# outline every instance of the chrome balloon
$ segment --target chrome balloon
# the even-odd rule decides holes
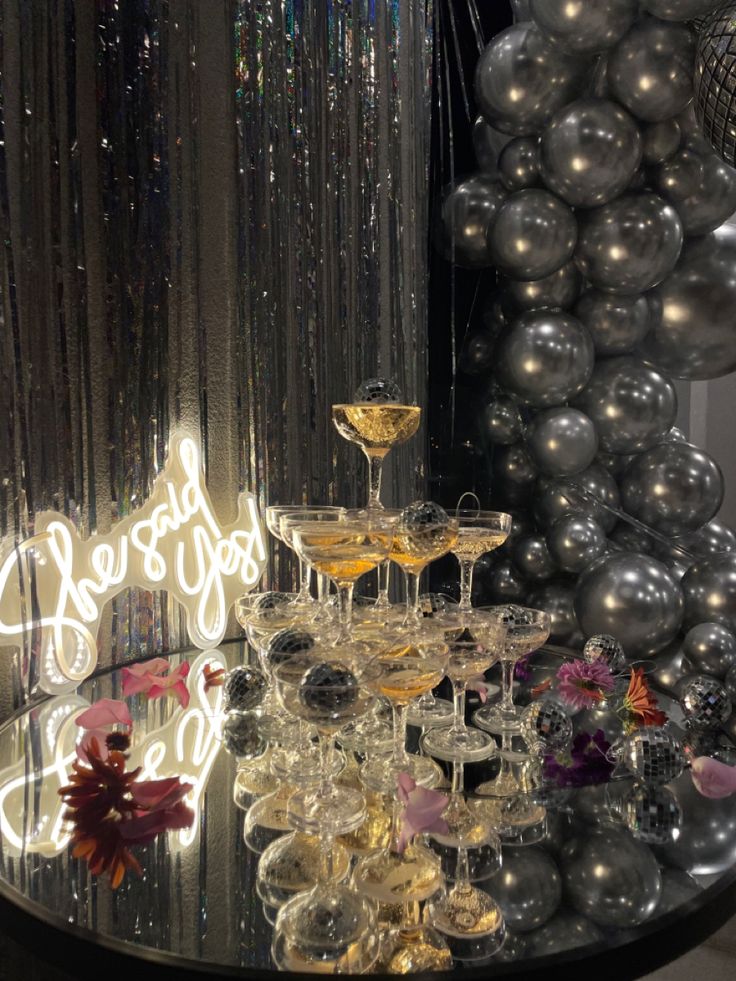
[[[625,511],[645,524],[663,533],[678,534],[695,529],[714,517],[722,503],[724,491],[723,473],[710,455],[689,443],[663,442],[640,454],[626,471],[620,483],[622,502]]]
[[[598,362],[586,387],[574,401],[592,420],[596,427],[601,448],[605,451],[620,454],[630,454],[648,449],[660,441],[674,424],[677,412],[677,398],[672,381],[634,357],[622,356]]]
[[[705,875],[721,873],[736,863],[736,796],[717,800],[707,798],[698,793],[688,772],[684,772],[670,787],[680,808],[682,816],[679,835],[677,839],[657,849],[657,854],[665,864],[696,875]]]
[[[566,572],[578,574],[606,551],[606,537],[604,531],[592,518],[575,514],[567,514],[557,519],[547,532],[547,544],[550,555],[559,568]]]
[[[588,289],[581,295],[574,308],[574,314],[588,329],[592,338],[596,354],[606,357],[631,353],[643,340],[649,331],[651,318],[649,303],[647,297],[642,295],[622,296],[594,289]]]
[[[599,943],[603,940],[603,935],[597,926],[584,916],[567,910],[561,910],[543,926],[527,935],[528,956],[541,957],[566,952],[571,949]]]
[[[534,514],[542,528],[547,528],[562,515],[572,511],[579,515],[592,517],[605,531],[610,531],[618,518],[602,505],[615,509],[620,507],[620,498],[617,484],[611,475],[599,464],[595,463],[585,470],[569,478],[557,479],[540,477],[534,492]],[[580,488],[590,496],[581,497]]]
[[[681,220],[684,233],[692,236],[703,235],[716,229],[736,211],[736,172],[712,151],[685,146],[656,170],[653,183],[654,188],[673,205]]]
[[[572,4],[567,0],[530,0],[530,15],[548,39],[566,50],[578,54],[591,54],[610,47],[622,37],[634,21],[637,11],[637,0],[586,0]]]
[[[530,454],[540,472],[552,476],[566,476],[578,473],[588,467],[595,457],[598,447],[598,441],[594,425],[584,413],[577,409],[566,407],[558,407],[543,411],[535,416],[527,431],[527,443]]]
[[[574,727],[576,736],[579,732],[594,733],[599,729],[603,732],[606,739],[612,747],[622,738],[624,731],[623,722],[615,710],[608,707],[593,707],[576,714],[574,721]],[[609,817],[608,798],[605,785],[596,785],[585,788],[587,800],[581,801],[581,807],[587,812]]]
[[[525,932],[536,929],[548,921],[559,907],[562,896],[561,880],[556,864],[548,854],[536,845],[516,847],[504,847],[502,868],[489,882],[489,890],[501,907],[506,924],[514,931]]]
[[[729,697],[735,705],[736,703],[736,664],[728,670],[724,679],[724,686]]]
[[[615,527],[609,536],[611,541],[617,545],[621,550],[639,552],[646,554],[655,554],[655,543],[653,538],[634,525],[622,520]],[[660,556],[655,555],[663,561],[667,561]]]
[[[475,92],[477,105],[490,124],[499,130],[515,135],[532,135],[539,132],[556,110],[574,98],[584,85],[589,67],[587,61],[573,58],[546,40],[538,29],[532,23],[521,23],[513,26],[498,34],[484,50],[478,62],[475,75]]]
[[[503,395],[497,395],[486,406],[482,413],[482,431],[491,443],[506,445],[516,443],[523,434],[524,426],[520,411],[513,399]]]
[[[556,566],[550,555],[545,539],[541,536],[534,533],[530,533],[521,536],[513,546],[511,556],[514,564],[524,578],[531,582],[543,581],[551,578],[556,573]]]
[[[575,591],[574,585],[566,581],[552,580],[534,587],[528,594],[528,602],[532,604],[532,608],[545,610],[551,617],[550,642],[560,644],[571,644],[579,632],[579,628],[573,607]]]
[[[715,622],[720,623],[730,630],[736,632],[736,553],[727,553],[700,559],[691,566],[681,582],[685,600],[685,625],[689,627],[704,622]]]
[[[697,671],[701,671],[720,679],[725,678],[729,670],[736,665],[736,635],[719,623],[705,622],[694,626],[687,633],[682,644],[683,653],[692,663]]]
[[[674,268],[682,248],[683,236],[682,225],[675,209],[659,196],[648,192],[628,192],[599,208],[579,213],[579,232],[575,259],[582,273],[596,288],[622,294],[639,294],[661,283]]]
[[[493,457],[493,470],[495,485],[507,502],[512,505],[525,502],[531,495],[538,472],[528,452],[522,444],[518,443],[507,446],[500,446],[495,449]]]
[[[539,164],[539,139],[535,135],[526,137],[516,137],[506,144],[499,157],[498,168],[500,179],[505,188],[510,191],[515,191],[536,186],[540,183]]]
[[[442,205],[439,244],[444,255],[455,264],[465,267],[474,268],[492,265],[488,242],[489,228],[496,217],[500,206],[507,196],[501,184],[484,175],[476,175],[461,182],[447,194]]]
[[[723,4],[723,0],[642,0],[642,9],[663,20],[680,21],[689,21],[708,13]]]
[[[571,260],[550,275],[538,280],[506,280],[504,284],[505,290],[520,310],[532,310],[548,308],[560,308],[565,309],[571,307],[579,295],[582,278],[576,264]]]
[[[500,557],[494,561],[489,571],[481,576],[481,580],[483,587],[487,592],[492,602],[500,604],[509,603],[518,603],[526,599],[528,587],[524,579],[509,558]]]
[[[628,552],[616,552],[602,557],[591,564],[581,575],[577,584],[574,608],[582,630],[588,636],[598,633],[607,633],[619,640],[629,658],[650,656],[663,649],[677,634],[683,618],[683,591],[669,574],[666,566],[650,557]]]
[[[643,162],[649,166],[661,164],[670,158],[679,148],[682,136],[679,124],[676,119],[672,118],[644,126],[642,130],[643,148]]]
[[[594,359],[593,343],[587,330],[575,317],[560,311],[543,310],[522,314],[500,338],[496,352],[497,361],[496,378],[514,395],[533,406],[544,407],[559,405],[581,392],[591,377]]]
[[[539,162],[541,175],[548,188],[574,207],[589,208],[602,205],[614,199],[628,187],[642,160],[642,141],[640,131],[633,117],[620,106],[612,101],[596,98],[584,98],[571,103],[556,113],[542,135]]]
[[[686,657],[679,641],[674,641],[664,649],[655,655],[649,662],[647,677],[664,690],[674,691],[679,682],[693,671],[693,666]]]
[[[504,147],[512,137],[495,129],[480,115],[475,121],[472,132],[472,138],[475,155],[479,168],[483,173],[494,179],[498,178],[498,163],[499,157]]]
[[[566,264],[572,257],[577,239],[577,223],[571,209],[557,197],[544,189],[530,188],[510,194],[494,216],[493,222],[486,226],[488,231],[488,244],[495,266],[505,274],[518,280],[536,280],[549,276]]]
[[[736,370],[736,324],[732,312],[736,305],[736,228],[728,224],[702,239],[688,242],[674,271],[653,291],[652,327],[641,347],[642,357],[677,378],[706,380],[721,377]]]
[[[613,96],[638,118],[648,122],[659,122],[670,118],[681,112],[693,98],[693,71],[695,55],[695,36],[686,26],[646,19],[637,22],[608,54],[607,81]]]

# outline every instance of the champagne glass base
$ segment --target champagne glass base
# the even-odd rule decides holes
[[[500,705],[487,706],[477,710],[472,717],[472,721],[478,728],[491,733],[498,734],[521,731],[521,711],[515,705],[513,709],[502,709]]]
[[[407,721],[411,725],[425,729],[451,725],[454,715],[453,702],[430,695],[429,697],[424,696],[409,707],[407,715]]]
[[[322,766],[320,753],[318,747],[313,745],[306,747],[297,745],[292,748],[284,747],[274,748],[271,758],[271,769],[275,776],[282,780],[288,780],[300,787],[314,786],[319,783],[322,778]],[[338,750],[334,750],[330,755],[328,766],[328,774],[331,779],[337,778],[345,768],[346,762],[344,754]]]
[[[442,780],[444,775],[440,767],[432,760],[426,757],[414,756],[409,756],[400,765],[394,764],[393,757],[373,757],[367,760],[360,768],[360,779],[364,786],[371,790],[389,797],[395,797],[397,792],[397,779],[400,773],[408,773],[418,786],[426,788],[436,787]]]
[[[502,948],[506,934],[506,926],[500,907],[487,893],[466,883],[459,883],[439,898],[428,903],[424,913],[426,919],[447,941],[454,958],[464,961],[485,960]]]
[[[259,858],[255,892],[266,906],[277,909],[295,895],[314,887],[319,880],[322,857],[322,845],[318,837],[294,832],[278,839],[266,848]],[[350,854],[346,848],[335,841],[332,847],[333,882],[343,882],[350,872]]]
[[[312,790],[299,790],[289,798],[287,809],[287,821],[290,828],[309,834],[329,834],[334,836],[346,834],[359,828],[366,818],[365,796],[359,791],[344,786],[333,786],[327,794]]]
[[[393,728],[390,723],[374,715],[368,715],[362,719],[345,727],[337,734],[337,738],[343,748],[355,752],[365,755],[390,752],[393,742]]]
[[[386,931],[382,936],[380,960],[376,967],[377,972],[398,975],[450,970],[453,962],[451,951],[441,934],[430,926],[425,924],[412,927]]]
[[[255,801],[247,811],[245,816],[243,836],[247,847],[252,851],[258,854],[262,853],[270,844],[290,830],[287,820],[287,802],[294,789],[286,784],[274,792]]]
[[[499,753],[495,740],[487,733],[464,726],[458,729],[450,728],[434,728],[422,736],[421,745],[426,754],[447,761],[468,763],[491,759]]]
[[[235,805],[243,810],[248,810],[255,799],[275,792],[279,785],[279,780],[273,773],[271,767],[271,750],[267,750],[264,755],[253,761],[248,761],[239,767],[234,780],[233,791],[233,797]]]

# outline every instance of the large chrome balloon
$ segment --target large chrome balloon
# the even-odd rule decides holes
[[[647,677],[653,681],[656,685],[666,690],[675,691],[676,687],[680,681],[693,672],[693,665],[685,656],[680,640],[675,640],[651,659],[648,665]]]
[[[614,199],[628,187],[642,160],[642,138],[636,122],[628,112],[612,101],[596,98],[584,98],[569,104],[554,115],[541,137],[540,168],[542,177],[548,188],[574,207],[590,208],[604,204]]]
[[[534,407],[547,407],[561,404],[581,392],[589,380],[593,369],[594,355],[593,343],[587,330],[575,317],[561,311],[543,310],[523,314],[499,340],[496,352],[497,362],[496,371],[498,380],[513,394]]]
[[[580,297],[574,308],[574,313],[588,329],[591,335],[596,353],[605,357],[630,353],[642,342],[649,330],[650,324],[650,309],[647,297],[642,295],[622,296],[594,289],[588,289]]]
[[[697,671],[701,671],[720,679],[725,678],[727,673],[736,663],[736,635],[721,624],[710,622],[705,622],[692,627],[685,636],[682,645],[683,653],[691,662]]]
[[[639,294],[661,283],[674,268],[681,250],[683,239],[682,225],[675,209],[659,196],[648,192],[629,192],[601,207],[579,214],[579,232],[575,259],[582,273],[596,288],[622,294]]]
[[[661,164],[670,158],[679,148],[682,136],[680,127],[676,119],[672,118],[647,125],[642,129],[643,149],[643,162],[649,166]]]
[[[488,402],[482,414],[482,431],[491,443],[509,445],[518,441],[523,434],[524,426],[520,411],[513,399],[503,395],[497,395]]]
[[[560,580],[553,580],[533,588],[528,594],[527,601],[535,609],[541,609],[549,613],[551,619],[550,642],[560,644],[570,644],[573,639],[580,631],[573,607],[574,603],[575,589],[572,583]]]
[[[688,242],[674,271],[653,293],[652,328],[642,344],[642,357],[677,378],[706,380],[723,376],[736,369],[736,322],[732,314],[736,306],[736,227],[726,225],[702,239]]]
[[[703,235],[716,229],[736,211],[736,172],[711,151],[686,145],[657,169],[653,183],[656,190],[673,205],[679,215],[685,234],[694,236]]]
[[[610,531],[618,519],[608,508],[616,509],[620,507],[620,497],[618,487],[614,478],[602,467],[595,463],[583,471],[567,479],[539,478],[534,493],[534,514],[541,527],[547,528],[565,513],[573,512],[581,516],[589,516],[606,531]],[[580,488],[587,492],[589,497],[581,496]]]
[[[606,551],[606,537],[602,528],[592,518],[575,514],[569,514],[561,517],[554,522],[547,534],[547,543],[550,554],[555,562],[563,571],[578,574]]]
[[[507,446],[499,446],[495,449],[493,459],[493,473],[495,486],[501,493],[507,503],[512,505],[526,502],[531,495],[538,472],[528,452],[522,444],[518,443]]]
[[[562,850],[560,864],[566,897],[576,910],[602,927],[629,928],[642,923],[653,914],[659,901],[662,887],[658,864],[649,848],[636,840],[624,830],[602,829],[590,834],[582,835],[569,841]]]
[[[517,137],[506,144],[498,159],[498,169],[501,182],[508,191],[516,191],[535,186],[540,183],[539,165],[539,139],[535,136]]]
[[[565,309],[571,307],[579,295],[582,278],[576,264],[571,260],[550,275],[541,279],[524,281],[506,280],[504,285],[507,293],[520,310],[532,310],[548,308],[560,308]]]
[[[590,466],[597,452],[598,441],[594,425],[590,419],[580,410],[568,407],[557,407],[540,412],[533,420],[527,432],[527,445],[532,458],[540,471],[550,476],[566,476],[578,473]]]
[[[479,168],[483,173],[494,179],[498,178],[498,164],[500,153],[511,138],[508,134],[497,131],[480,115],[474,123],[472,134],[474,152]]]
[[[695,529],[714,517],[722,503],[724,490],[723,473],[710,455],[689,443],[665,442],[657,445],[638,456],[625,473],[620,485],[624,510],[644,523],[665,534],[678,534]]]
[[[717,800],[706,798],[699,794],[692,781],[691,774],[687,771],[669,785],[681,810],[682,818],[678,839],[657,849],[657,854],[665,864],[697,875],[719,874],[736,863],[736,796]]]
[[[554,861],[545,851],[536,846],[504,847],[502,868],[488,883],[489,890],[501,907],[506,924],[514,931],[525,932],[539,928],[552,917],[560,904],[562,892],[560,876]]]
[[[686,26],[644,19],[636,23],[608,55],[607,81],[613,96],[640,119],[649,122],[656,122],[668,119],[680,113],[693,98],[693,72],[695,53],[695,36]]]
[[[586,387],[574,402],[594,421],[602,450],[609,453],[630,454],[650,448],[662,439],[673,425],[677,414],[677,398],[673,384],[665,377],[635,357],[623,356],[598,362]]]
[[[497,35],[484,50],[478,62],[475,75],[475,91],[477,104],[486,119],[497,129],[515,135],[532,135],[539,132],[556,110],[574,98],[584,84],[589,65],[586,60],[575,59],[546,40],[536,26],[530,23],[521,23],[513,26]]]
[[[531,582],[543,581],[551,578],[556,572],[555,564],[551,557],[544,537],[534,533],[520,536],[514,545],[511,554],[514,565],[525,579]]]
[[[575,611],[582,630],[588,636],[599,633],[609,634],[619,640],[629,658],[650,656],[663,649],[677,634],[683,618],[683,591],[670,575],[665,565],[650,557],[628,552],[615,552],[597,559],[582,573],[578,581],[575,599]]]
[[[582,2],[572,3],[567,0],[530,0],[530,15],[548,39],[566,50],[579,54],[592,54],[610,47],[620,39],[632,24],[638,8],[635,0],[586,0]]]
[[[678,546],[682,545],[697,556],[703,556],[732,551],[736,551],[736,533],[728,526],[717,519],[712,519],[695,532],[682,538],[672,539],[675,558],[682,559],[682,553],[678,553]]]
[[[488,242],[488,233],[491,224],[496,217],[500,206],[507,196],[501,184],[483,175],[476,175],[462,181],[448,193],[443,202],[439,245],[444,255],[455,264],[470,268],[492,265]]]
[[[663,20],[678,21],[689,21],[708,13],[723,4],[723,0],[642,0],[642,8],[651,14]]]
[[[528,188],[511,194],[499,209],[492,222],[487,227],[489,248],[495,264],[500,271],[515,279],[526,280],[537,280],[550,275],[567,263],[573,255],[577,238],[577,223],[571,209],[557,197],[544,189]]]
[[[725,553],[700,559],[689,568],[682,581],[682,587],[685,599],[685,623],[687,627],[706,622],[718,622],[730,630],[736,632],[736,553]]]

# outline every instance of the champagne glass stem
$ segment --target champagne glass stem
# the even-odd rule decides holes
[[[368,509],[374,510],[378,509],[382,511],[383,507],[380,500],[380,496],[383,461],[386,451],[376,452],[364,448],[363,451],[367,458],[369,463],[369,492]]]
[[[311,602],[312,598],[311,593],[311,567],[299,556],[299,565],[300,587],[298,598],[299,602]]]
[[[452,679],[453,698],[454,716],[451,731],[456,734],[462,734],[465,730],[466,683],[462,680]]]
[[[320,860],[318,874],[318,880],[320,884],[330,884],[334,879],[334,838],[329,830],[322,830],[320,837]]]
[[[406,609],[405,626],[417,626],[421,624],[423,618],[421,612],[419,602],[419,594],[420,578],[422,570],[418,572],[408,570],[404,570],[406,582]]]
[[[339,620],[340,630],[335,645],[351,642],[352,637],[352,619],[354,582],[345,583],[340,582],[336,584],[338,589],[339,603]]]
[[[393,725],[393,745],[392,768],[400,772],[404,768],[409,764],[406,748],[407,716],[407,706],[392,703]]]
[[[452,786],[451,790],[452,794],[456,794],[463,793],[464,789],[464,762],[456,760],[453,761],[452,776]]]
[[[462,890],[468,888],[470,878],[468,856],[467,848],[461,847],[458,849],[456,871],[455,875],[456,887]]]
[[[472,610],[472,603],[471,599],[472,593],[472,585],[475,560],[460,559],[460,597],[459,610],[466,612]]]
[[[390,607],[389,596],[389,589],[391,560],[387,558],[378,565],[378,577],[379,587],[376,605],[376,609],[382,610],[386,610]]]
[[[509,712],[513,714],[514,710],[513,695],[513,679],[514,675],[515,661],[504,659],[502,662],[502,695],[500,708],[502,712]]]
[[[329,797],[332,792],[331,763],[331,759],[333,743],[333,735],[319,730],[320,780],[318,791],[319,796],[323,798]]]

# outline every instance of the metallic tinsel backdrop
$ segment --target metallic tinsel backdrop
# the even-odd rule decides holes
[[[362,378],[380,373],[397,378],[407,398],[424,403],[426,379],[426,291],[432,0],[168,0],[5,0],[1,9],[0,218],[2,222],[2,346],[0,402],[0,530],[9,537],[32,532],[35,512],[51,507],[67,513],[84,531],[104,530],[143,499],[163,459],[168,430],[180,424],[201,438],[212,497],[223,521],[230,519],[238,489],[250,487],[266,502],[364,501],[366,467],[357,449],[340,441],[330,423],[330,404],[348,399]],[[101,664],[147,645],[174,646],[184,638],[165,597],[132,590],[112,604],[100,634]],[[388,460],[385,500],[406,503],[423,490],[425,438],[422,434]],[[8,704],[9,656],[0,658],[0,717]],[[24,654],[33,680],[33,643]]]

